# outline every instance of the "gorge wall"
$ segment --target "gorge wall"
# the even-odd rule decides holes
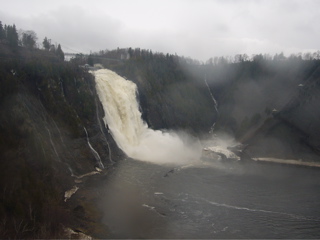
[[[270,157],[286,159],[300,159],[304,161],[319,161],[319,136],[320,131],[318,122],[320,118],[319,101],[320,60],[305,60],[295,57],[279,60],[268,60],[261,57],[251,62],[243,62],[218,66],[207,66],[206,70],[209,84],[219,103],[219,118],[216,125],[216,131],[226,132],[235,138],[246,146],[245,151],[247,155],[254,157]]]
[[[159,53],[152,53],[141,49],[141,53],[132,51],[130,59],[121,62],[117,64],[111,63],[106,63],[105,66],[115,71],[120,75],[136,83],[138,88],[139,100],[142,112],[142,117],[152,129],[176,129],[187,131],[195,135],[200,135],[208,132],[217,119],[218,116],[215,105],[209,92],[205,80],[205,73],[203,72],[197,75],[188,73],[184,68],[192,67],[179,56]]]
[[[30,238],[56,238],[64,236],[61,227],[70,225],[72,220],[69,210],[64,203],[64,193],[75,185],[75,180],[80,176],[89,172],[96,171],[96,167],[102,168],[92,150],[93,148],[101,159],[102,164],[107,168],[123,154],[118,148],[102,122],[104,114],[102,107],[95,90],[95,84],[93,76],[76,64],[61,61],[48,52],[37,50],[30,51],[22,48],[14,50],[0,44],[1,61],[0,66],[0,107],[1,111],[0,122],[0,159],[0,185],[1,193],[0,217],[5,220],[0,224],[0,233],[1,237]]]

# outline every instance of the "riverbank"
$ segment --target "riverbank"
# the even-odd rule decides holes
[[[103,215],[96,205],[96,201],[100,196],[100,189],[101,185],[111,172],[115,168],[112,166],[107,169],[91,172],[87,174],[80,176],[75,176],[75,182],[77,187],[77,191],[74,191],[72,195],[65,201],[68,208],[72,217],[71,223],[66,230],[66,234],[72,238],[81,239],[85,236],[89,239],[95,239],[110,238],[110,232],[108,226],[102,223]]]
[[[202,154],[202,158],[206,158],[219,160],[227,160],[225,159],[233,160],[248,161],[278,164],[293,165],[295,166],[310,167],[320,168],[320,162],[312,161],[304,161],[300,159],[287,159],[267,157],[251,157],[250,155],[246,155],[246,157],[241,156],[242,152],[243,151],[235,151],[234,149],[230,150],[230,148],[225,148],[217,146],[212,146],[214,147],[209,147],[203,148]]]
[[[320,168],[320,163],[318,162],[305,162],[301,160],[287,159],[269,158],[252,158],[253,161],[260,162],[266,162],[280,164],[293,165],[298,166],[309,167],[313,167]]]

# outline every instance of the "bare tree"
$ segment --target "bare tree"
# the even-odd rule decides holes
[[[35,32],[30,30],[26,31],[25,30],[22,34],[22,38],[21,40],[22,46],[23,46],[30,49],[34,49],[36,46],[37,36]]]

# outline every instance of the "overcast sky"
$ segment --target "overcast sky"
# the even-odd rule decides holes
[[[320,50],[320,28],[319,24],[320,12],[320,0],[85,0],[1,0],[0,17],[1,23],[11,25],[15,23],[18,29],[33,30],[37,33],[40,43],[46,35],[54,43],[60,43],[66,53],[76,51],[87,53],[100,50],[131,47],[138,47],[155,51],[180,55],[205,61],[211,57],[218,56],[233,56],[240,53],[254,54],[265,53],[273,54],[283,52],[287,55],[294,53]]]

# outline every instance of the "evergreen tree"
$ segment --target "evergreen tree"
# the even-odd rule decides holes
[[[1,20],[0,22],[0,42],[2,42],[5,38],[6,37],[4,28],[3,27]]]
[[[7,40],[7,30],[8,28],[6,24],[4,26],[4,39]]]
[[[61,45],[59,44],[56,50],[56,55],[62,60],[64,60],[64,53],[61,48]]]
[[[95,65],[94,64],[94,60],[92,55],[90,54],[88,57],[87,63],[91,66]]]
[[[13,47],[17,47],[18,45],[19,39],[15,24],[12,26],[12,45]]]
[[[16,26],[14,25],[12,26],[8,25],[6,29],[6,38],[10,46],[15,47],[19,46],[18,45],[19,40],[18,35],[16,28]]]
[[[47,51],[49,51],[50,50],[51,40],[49,39],[46,38],[48,37],[45,37],[42,43],[43,44],[43,48]]]

